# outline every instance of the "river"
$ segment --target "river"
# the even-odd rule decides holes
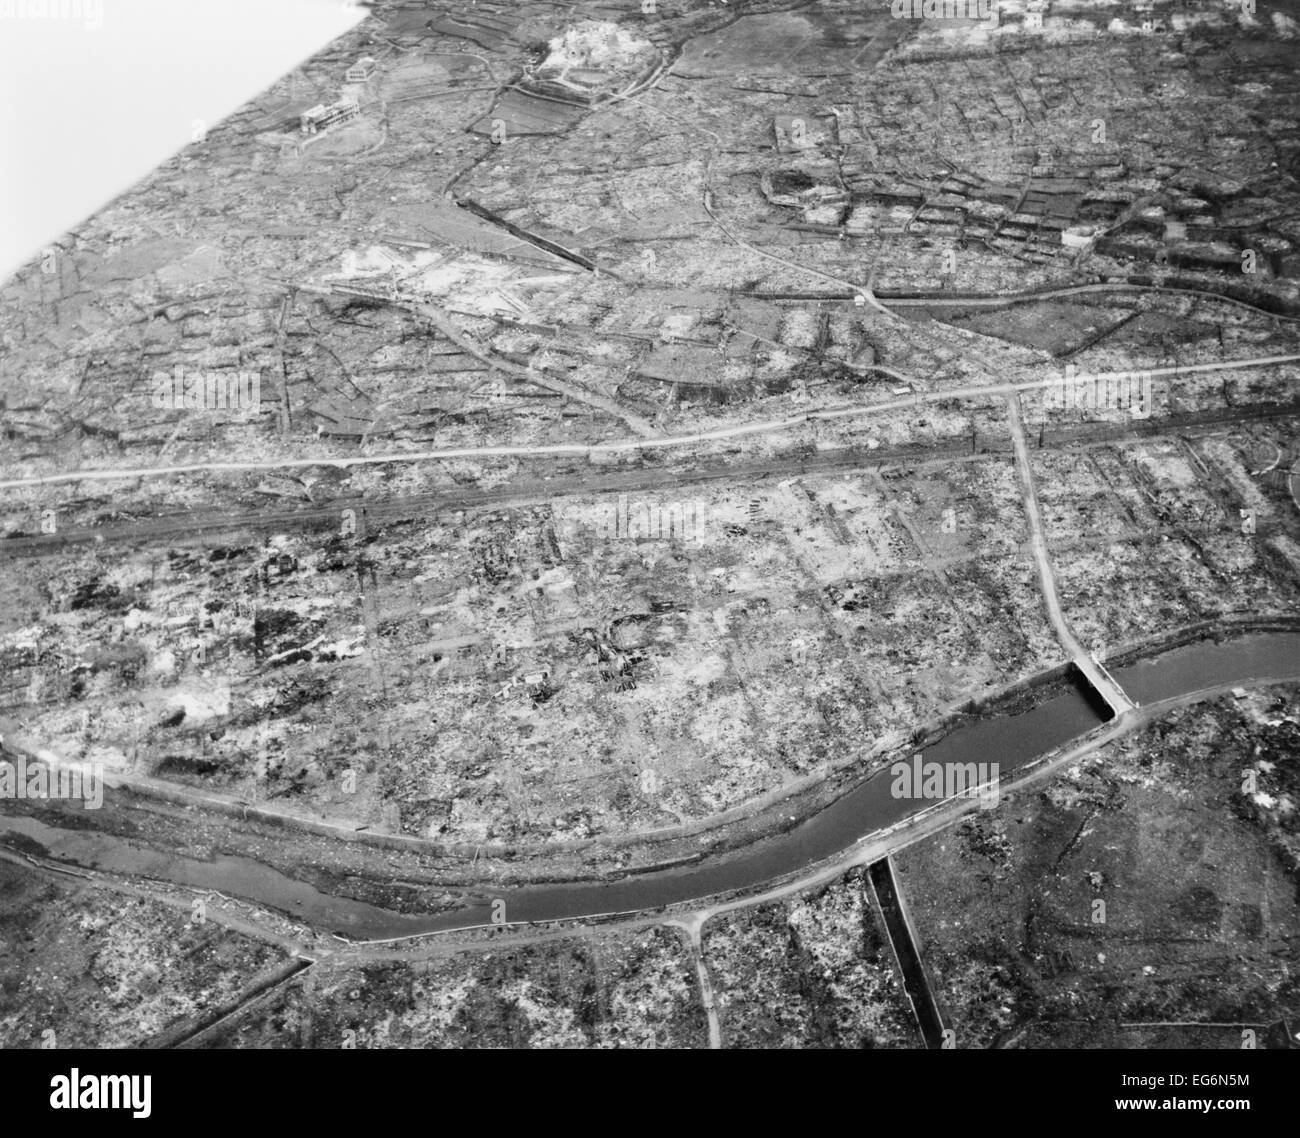
[[[223,856],[208,860],[169,855],[95,831],[60,829],[30,817],[0,815],[0,835],[9,830],[41,845],[49,857],[107,872],[138,875],[242,897],[353,940],[373,940],[492,925],[494,914],[511,924],[634,913],[762,886],[833,858],[861,840],[901,822],[932,802],[893,796],[887,770],[857,785],[831,804],[784,832],[733,853],[682,868],[637,874],[609,883],[521,886],[483,891],[481,899],[440,914],[402,914],[350,899],[328,895],[248,858]],[[1255,632],[1225,641],[1190,644],[1111,671],[1122,688],[1141,704],[1153,704],[1215,686],[1300,678],[1300,632]],[[957,727],[925,750],[926,762],[997,763],[1004,782],[1020,768],[1102,723],[1081,691],[1057,688],[1031,708],[1016,714],[995,714]]]

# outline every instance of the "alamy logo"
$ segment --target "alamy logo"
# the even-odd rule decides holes
[[[52,1090],[49,1101],[52,1109],[130,1109],[134,1118],[149,1118],[151,1113],[151,1075],[81,1075],[78,1068],[70,1068],[70,1074],[55,1076],[50,1083]]]
[[[619,495],[616,509],[606,511],[596,525],[597,537],[608,540],[662,540],[695,541],[703,538],[707,525],[707,507],[704,503],[694,502],[661,504],[640,502],[630,503],[627,495]]]
[[[89,810],[102,807],[104,782],[102,763],[87,764],[85,768],[60,766],[52,770],[43,762],[29,764],[25,756],[19,755],[16,763],[0,759],[0,800],[21,799],[44,800],[52,799],[81,800]]]
[[[917,753],[910,762],[898,761],[889,768],[892,776],[891,795],[897,799],[915,799],[944,800],[954,798],[979,798],[982,809],[992,809],[999,802],[1000,772],[998,763],[952,763],[927,762]]]
[[[891,15],[896,19],[955,20],[988,20],[997,13],[997,0],[892,0]]]
[[[154,407],[167,410],[232,410],[257,412],[260,408],[260,374],[256,372],[243,372],[233,373],[186,371],[178,364],[171,374],[160,372],[154,373],[152,401]]]

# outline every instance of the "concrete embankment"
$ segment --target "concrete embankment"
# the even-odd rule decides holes
[[[868,880],[883,920],[920,1031],[927,1047],[940,1049],[945,1041],[945,1024],[920,952],[917,934],[895,875],[891,859],[886,857],[868,866]]]

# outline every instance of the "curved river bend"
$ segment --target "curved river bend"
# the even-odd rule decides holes
[[[238,896],[286,913],[313,926],[359,940],[375,940],[492,925],[493,900],[504,901],[504,917],[510,924],[636,913],[741,890],[751,890],[833,858],[861,840],[904,821],[933,802],[892,797],[888,770],[868,779],[788,831],[728,855],[698,865],[634,875],[609,883],[518,886],[485,893],[482,900],[441,914],[400,914],[358,901],[328,895],[248,858],[222,856],[206,861],[157,852],[102,833],[58,829],[29,816],[0,817],[0,832],[16,832],[42,845],[50,857],[112,873],[140,875]],[[1140,704],[1152,704],[1216,686],[1300,679],[1300,632],[1262,632],[1225,641],[1190,644],[1111,672],[1122,688]],[[1004,778],[1047,753],[1087,733],[1101,722],[1083,695],[1071,687],[1018,714],[993,715],[958,727],[925,750],[926,762],[997,763]]]

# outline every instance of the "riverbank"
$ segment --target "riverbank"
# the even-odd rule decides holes
[[[445,899],[436,912],[373,912],[383,906],[306,888],[301,880],[293,882],[291,911],[302,918],[316,905],[327,927],[335,927],[340,912],[349,916],[340,931],[352,937],[390,937],[480,927],[487,928],[643,912],[704,898],[729,896],[798,875],[871,836],[893,829],[936,804],[891,797],[888,779],[879,775],[864,781],[822,809],[728,856],[701,856],[693,866],[647,871],[595,882],[523,883],[499,875],[470,886],[458,897],[446,892],[452,885],[428,880],[421,892],[442,888]],[[1018,716],[982,721],[949,734],[930,755],[959,757],[964,763],[997,753],[1004,778],[1098,729],[1080,696],[1059,695]],[[232,857],[225,862],[226,877],[216,872],[217,862],[151,854],[137,869],[125,843],[97,832],[63,830],[55,846],[45,846],[50,856],[76,861],[76,851],[114,849],[115,871],[177,876],[195,884],[220,882],[223,889],[278,909],[284,874],[269,868],[268,850],[258,849],[258,862]],[[1300,675],[1300,633],[1273,632],[1228,641],[1233,651],[1207,657],[1195,689]],[[1165,652],[1155,666],[1177,679],[1185,676],[1188,658]],[[1111,723],[1108,730],[1124,729],[1124,725]],[[1157,709],[1146,708],[1142,720]],[[295,867],[281,866],[291,876]]]

